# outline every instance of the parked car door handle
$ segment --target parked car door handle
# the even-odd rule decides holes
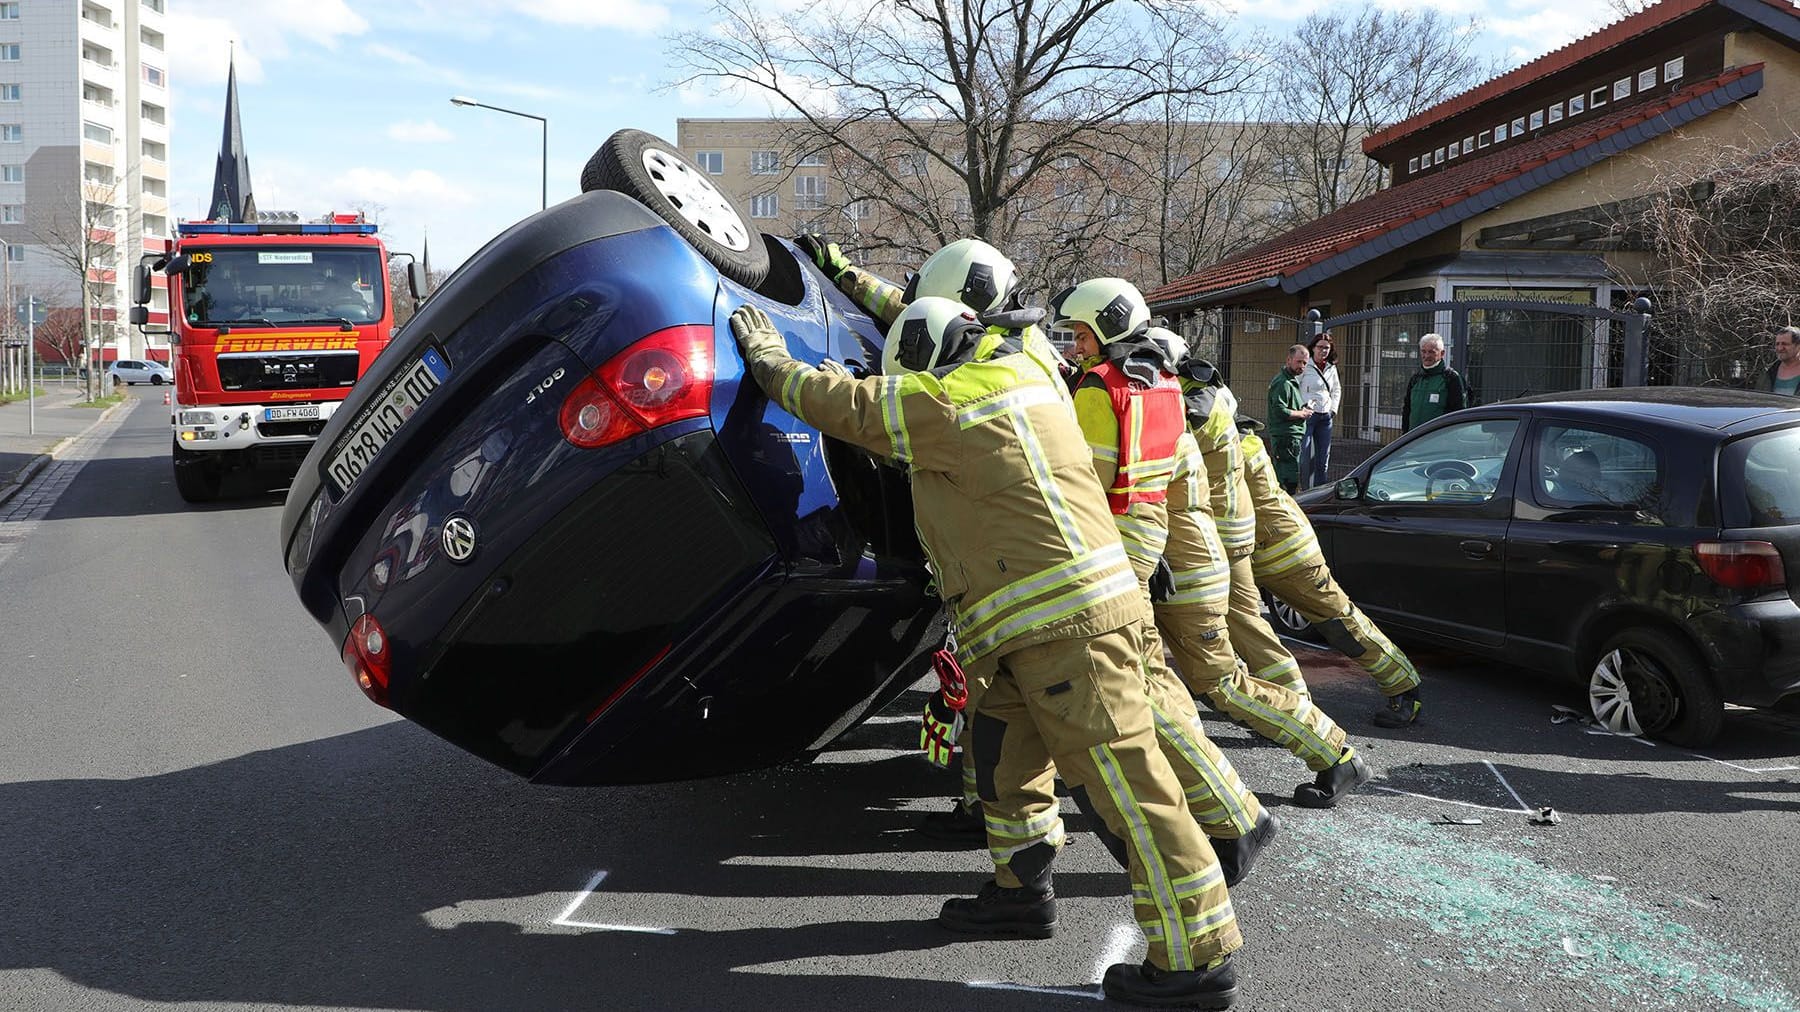
[[[1480,559],[1488,557],[1493,549],[1492,543],[1484,540],[1463,540],[1459,545],[1466,556],[1472,559]]]

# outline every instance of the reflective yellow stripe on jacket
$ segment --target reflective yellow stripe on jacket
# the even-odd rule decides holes
[[[1245,434],[1241,441],[1246,481],[1254,507],[1256,548],[1252,556],[1252,568],[1256,577],[1272,576],[1324,561],[1323,554],[1310,522],[1296,502],[1281,487],[1273,469],[1272,459],[1262,441],[1254,434]]]

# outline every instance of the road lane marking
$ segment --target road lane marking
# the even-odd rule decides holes
[[[1483,760],[1483,762],[1505,788],[1519,806],[1519,812],[1530,814],[1532,810],[1525,804],[1519,795],[1491,761]]]
[[[574,914],[591,895],[607,876],[608,871],[602,870],[597,872],[561,913],[551,923],[558,926],[595,930],[666,935],[673,935],[677,933],[674,929],[577,921],[571,919]]]
[[[1104,1000],[1104,995],[1099,988],[1085,989],[1041,987],[999,982],[969,981],[968,986],[975,989],[1008,991],[1034,993],[1093,1000]]]
[[[1111,928],[1105,948],[1095,963],[1092,979],[1097,985],[1103,980],[1106,969],[1116,963],[1124,962],[1142,936],[1135,924],[1125,923],[1118,923]]]
[[[1743,772],[1761,774],[1765,774],[1800,771],[1800,766],[1788,765],[1764,768],[1749,767],[1697,753],[1691,753],[1694,757],[1703,759],[1723,765]]]
[[[1509,809],[1490,806],[1402,790],[1381,785],[1370,785],[1381,791],[1479,810],[1507,813],[1532,814],[1526,809]]]

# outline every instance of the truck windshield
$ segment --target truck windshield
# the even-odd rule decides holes
[[[363,324],[380,320],[385,312],[382,257],[376,248],[282,246],[275,248],[238,247],[188,250],[194,257],[183,278],[183,311],[189,325],[263,325],[340,320]]]

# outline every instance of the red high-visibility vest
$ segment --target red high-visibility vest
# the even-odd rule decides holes
[[[1146,387],[1135,382],[1114,363],[1106,360],[1089,371],[1103,381],[1119,424],[1120,439],[1117,473],[1113,487],[1106,491],[1111,513],[1123,516],[1133,503],[1160,503],[1166,501],[1168,485],[1174,470],[1177,440],[1186,429],[1184,399],[1178,379],[1161,371],[1156,386]]]

